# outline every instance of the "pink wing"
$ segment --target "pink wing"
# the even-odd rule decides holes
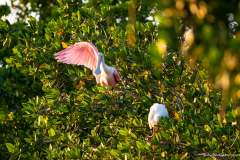
[[[96,65],[98,57],[98,51],[96,47],[91,43],[87,42],[81,42],[74,44],[59,52],[54,55],[56,60],[63,63],[70,64],[83,65],[93,70],[96,68]]]

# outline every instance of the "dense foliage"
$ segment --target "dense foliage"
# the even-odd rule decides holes
[[[227,61],[238,60],[239,36],[237,29],[232,32],[230,38],[228,32],[226,14],[231,12],[239,19],[238,10],[230,6],[236,6],[238,1],[226,2],[222,4],[201,2],[169,1],[160,2],[134,1],[97,1],[93,0],[86,3],[79,1],[58,0],[55,4],[51,5],[51,1],[24,0],[22,4],[30,3],[33,11],[40,12],[40,21],[28,15],[29,10],[22,8],[21,18],[16,24],[11,24],[0,19],[0,159],[151,159],[170,158],[174,159],[195,158],[204,158],[204,153],[226,154],[231,155],[240,153],[239,132],[239,118],[240,114],[239,103],[239,80],[235,80],[239,73],[239,61],[231,65]],[[94,43],[100,51],[104,53],[107,63],[116,67],[121,75],[122,81],[114,88],[110,88],[97,86],[90,70],[82,67],[57,63],[53,57],[54,53],[78,41],[89,41]],[[165,103],[171,114],[171,119],[160,120],[158,133],[152,137],[152,133],[148,127],[147,116],[150,107],[154,102]],[[184,25],[194,26],[195,43],[186,54],[194,55],[190,58],[196,63],[189,62],[189,58],[183,57],[181,47],[184,40],[178,38],[184,31]],[[231,74],[231,85],[221,86],[224,92],[215,88],[209,80],[209,74],[214,77],[221,73],[225,76]],[[224,103],[226,107],[225,120],[221,121],[219,110],[222,103],[222,95],[230,95],[229,90],[233,91],[233,98]],[[0,12],[0,16],[9,13],[9,9],[4,5],[5,10]],[[148,19],[150,14],[159,22],[159,25]],[[205,9],[207,13],[200,9],[194,11],[194,4]],[[211,65],[216,66],[221,65],[218,70],[210,70]],[[223,58],[227,55],[234,59]],[[197,62],[199,56],[203,60]],[[163,48],[167,45],[168,49]]]

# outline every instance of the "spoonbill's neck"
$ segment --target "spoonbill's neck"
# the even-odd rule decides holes
[[[101,57],[100,70],[106,73],[110,72],[109,71],[109,67],[105,64],[104,56],[102,55]]]
[[[101,67],[102,59],[102,55],[99,53],[97,61],[96,69],[95,70],[95,74],[97,75],[101,74]]]

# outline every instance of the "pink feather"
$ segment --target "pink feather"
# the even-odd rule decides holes
[[[92,43],[86,42],[81,42],[74,44],[63,50],[59,52],[58,52],[54,55],[56,60],[63,63],[70,64],[83,65],[91,69],[92,70],[94,70],[96,67],[98,57],[98,53],[99,54],[97,49]]]

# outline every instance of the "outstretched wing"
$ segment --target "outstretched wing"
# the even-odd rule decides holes
[[[92,70],[94,70],[96,67],[98,57],[98,53],[99,54],[97,49],[92,43],[86,42],[81,42],[74,44],[63,50],[59,52],[58,52],[54,55],[56,60],[63,63],[70,64],[83,65],[91,69]]]

